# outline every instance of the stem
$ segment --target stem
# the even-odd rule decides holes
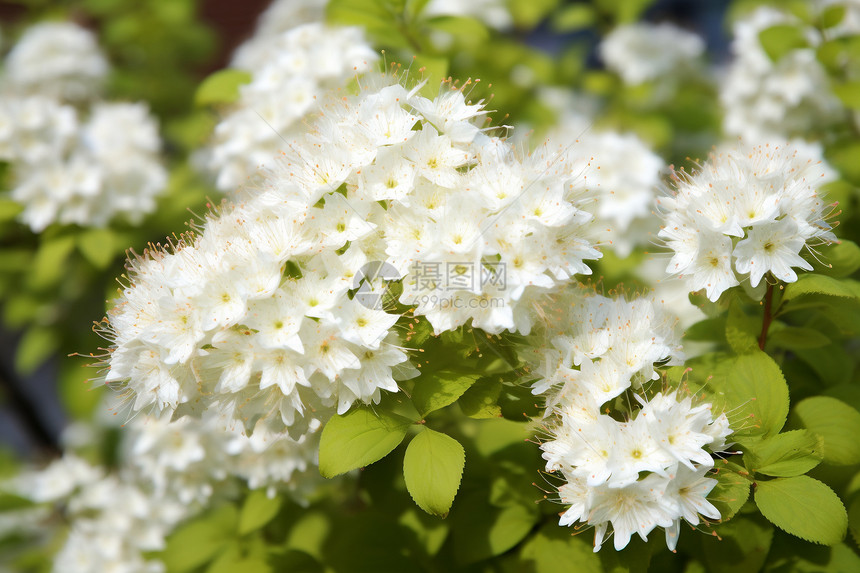
[[[769,282],[767,288],[764,301],[764,313],[762,323],[762,328],[759,340],[759,349],[764,350],[765,345],[769,328],[773,318],[772,313],[772,308],[774,284]]]

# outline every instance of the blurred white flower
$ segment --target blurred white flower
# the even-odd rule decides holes
[[[3,92],[24,96],[36,94],[71,102],[83,102],[97,97],[100,92],[109,68],[107,61],[101,52],[93,33],[70,22],[43,22],[30,27],[18,41],[6,58],[2,88]]]
[[[705,47],[703,40],[696,34],[682,29],[669,23],[653,24],[641,22],[619,26],[612,30],[601,43],[599,49],[601,57],[608,68],[618,74],[627,85],[635,85],[669,76],[681,76],[693,67],[696,60],[703,55]]]
[[[805,133],[817,126],[829,123],[840,117],[841,103],[829,90],[827,74],[817,60],[815,50],[821,39],[817,31],[803,24],[796,18],[776,8],[765,6],[757,9],[735,23],[733,28],[734,36],[731,48],[734,58],[729,66],[725,79],[721,82],[720,98],[725,114],[723,128],[727,134],[740,136],[751,144]],[[799,26],[806,37],[810,47],[791,50],[777,61],[772,61],[761,45],[759,34],[770,27],[784,24]]]

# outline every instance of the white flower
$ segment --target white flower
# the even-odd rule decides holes
[[[835,241],[828,219],[832,211],[818,192],[819,187],[834,178],[835,174],[823,161],[820,148],[801,142],[788,142],[781,144],[768,143],[753,147],[740,146],[718,150],[693,174],[681,172],[677,180],[675,195],[657,200],[664,214],[664,225],[658,234],[674,253],[665,271],[677,275],[685,281],[690,291],[705,289],[709,300],[716,301],[725,290],[748,278],[752,286],[757,286],[768,271],[785,283],[798,280],[793,267],[811,270],[811,264],[800,256],[803,249]]]
[[[237,50],[233,64],[252,73],[252,81],[240,87],[240,98],[216,127],[211,145],[198,155],[197,162],[215,176],[217,187],[223,191],[232,191],[243,184],[263,166],[271,167],[279,151],[287,149],[285,142],[304,130],[303,123],[318,106],[327,89],[344,87],[356,74],[367,71],[378,58],[364,39],[360,28],[327,27],[321,23],[322,5],[314,2],[288,7],[286,2],[272,6],[273,13],[284,14],[284,19],[270,26],[260,26],[259,35]],[[369,102],[363,114],[357,119],[365,128],[364,136],[377,138],[371,145],[410,137],[410,113],[395,101],[399,86],[391,86],[387,93],[376,96],[392,104],[384,107],[381,101]],[[313,180],[320,171],[336,188],[340,183],[331,169],[350,168],[343,163],[344,155],[338,156],[333,153],[317,155],[331,164],[301,166],[311,170],[307,177]],[[292,22],[293,12],[301,12],[304,16]]]
[[[0,137],[0,157],[12,163],[13,179],[12,198],[25,207],[19,218],[35,232],[40,232],[53,223],[103,227],[116,218],[123,218],[136,224],[155,209],[155,199],[166,187],[167,174],[158,157],[160,142],[156,124],[144,104],[104,103],[94,105],[86,122],[80,125],[75,107],[37,96],[24,98],[0,98]]]
[[[107,61],[99,49],[95,38],[92,33],[72,23],[60,22],[43,22],[30,27],[18,41],[6,58],[2,87],[5,92],[25,96],[36,94],[73,102],[79,102],[93,99],[100,91],[108,70]]]
[[[610,32],[600,45],[600,54],[608,68],[618,73],[627,85],[636,85],[670,75],[679,75],[704,53],[704,42],[699,36],[668,23],[655,24],[637,23],[619,26]]]
[[[721,84],[720,98],[725,112],[724,129],[727,134],[740,136],[750,142],[758,143],[767,139],[806,133],[810,130],[837,120],[840,116],[841,104],[828,88],[827,74],[815,57],[815,49],[822,41],[820,33],[810,26],[806,26],[785,11],[769,6],[763,5],[733,24],[734,39],[731,48],[734,58]],[[775,62],[771,61],[758,39],[761,32],[775,25],[794,25],[799,27],[810,46],[792,50]]]

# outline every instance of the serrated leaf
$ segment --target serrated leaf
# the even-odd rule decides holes
[[[466,374],[450,371],[441,371],[422,376],[416,380],[412,397],[413,403],[422,418],[431,412],[440,409],[453,403],[465,393],[480,377],[476,374]]]
[[[744,474],[748,473],[745,469],[734,463],[723,461],[717,461],[715,466],[716,472],[707,476],[718,480],[717,484],[708,496],[708,501],[712,503],[720,512],[722,522],[730,520],[744,504],[749,497],[752,483]]]
[[[332,417],[323,429],[320,440],[319,467],[322,476],[328,478],[368,465],[384,457],[402,442],[411,423],[409,419],[392,413],[376,412],[361,406],[345,414]]]
[[[802,31],[798,26],[787,24],[781,24],[762,30],[759,34],[759,41],[763,49],[772,61],[776,62],[789,52],[799,48],[807,47],[808,43]]]
[[[799,350],[817,348],[827,345],[831,343],[830,339],[819,331],[813,329],[801,327],[793,327],[789,326],[778,330],[773,330],[769,333],[766,344],[791,350]]]
[[[444,517],[447,516],[459,488],[465,461],[465,453],[461,444],[449,436],[425,427],[418,435],[413,438],[406,450],[403,467],[405,482],[411,497],[419,507],[428,513]]]
[[[250,82],[253,78],[248,71],[233,69],[225,69],[216,72],[207,77],[200,85],[195,94],[194,99],[196,105],[201,106],[220,104],[228,104],[236,102],[239,97],[239,87]]]
[[[821,439],[808,430],[796,430],[783,433],[764,439],[745,451],[744,460],[750,471],[776,477],[790,477],[802,475],[818,465],[822,461]]]
[[[458,403],[463,413],[470,417],[478,419],[497,418],[502,415],[498,400],[502,390],[502,384],[496,377],[486,377],[480,379],[467,390],[463,394],[459,399]]]
[[[282,499],[279,497],[269,498],[265,491],[261,489],[252,491],[247,496],[240,512],[238,530],[241,536],[261,528],[271,521],[277,514],[282,504]]]
[[[786,286],[783,301],[786,302],[807,294],[819,294],[838,297],[849,298],[857,298],[857,292],[852,288],[839,279],[834,278],[817,274],[807,274],[801,276],[797,281]]]
[[[825,545],[834,545],[842,540],[846,532],[848,520],[845,508],[838,496],[825,484],[807,476],[799,476],[757,482],[755,494],[755,502],[762,514],[773,524],[790,534],[805,540]]]
[[[107,267],[113,259],[116,253],[115,248],[114,233],[109,229],[87,229],[77,237],[78,248],[87,260],[93,264],[97,269],[103,269]]]
[[[860,413],[854,408],[835,398],[824,396],[815,396],[803,400],[794,407],[793,414],[798,417],[802,425],[822,439],[823,451],[823,458],[826,463],[837,465],[852,465],[860,462],[860,442],[857,438],[860,434]]]
[[[789,406],[788,388],[779,366],[766,353],[756,351],[751,353],[724,360],[711,365],[712,371],[705,370],[706,366],[695,366],[688,383],[692,390],[701,391],[712,404],[715,413],[731,412],[734,435],[740,440],[745,437],[762,437],[777,434],[786,422]]]

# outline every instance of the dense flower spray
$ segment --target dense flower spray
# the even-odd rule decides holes
[[[695,526],[701,518],[719,519],[720,513],[706,498],[717,482],[706,475],[713,466],[712,452],[721,452],[730,430],[725,414],[713,415],[710,404],[698,403],[678,391],[654,390],[651,384],[659,378],[654,366],[677,363],[682,359],[674,322],[656,300],[641,298],[629,301],[577,293],[560,296],[545,330],[539,334],[531,360],[536,380],[532,392],[546,396],[546,427],[550,438],[541,444],[547,471],[556,473],[566,482],[559,487],[560,502],[568,508],[561,514],[560,525],[586,523],[595,529],[595,552],[601,548],[611,524],[615,550],[624,549],[633,533],[645,539],[655,527],[665,527],[667,543],[674,550],[682,519]],[[622,413],[612,400],[626,393],[631,397]]]
[[[156,122],[145,105],[138,103],[111,103],[94,101],[108,68],[92,34],[73,23],[39,24],[27,31],[7,57],[0,95],[0,160],[10,162],[13,184],[10,197],[25,207],[19,218],[36,233],[53,224],[104,227],[117,217],[136,224],[155,209],[155,199],[166,187],[167,174],[159,159],[161,143]]]
[[[657,224],[653,212],[654,199],[666,163],[636,135],[595,128],[589,111],[574,112],[575,106],[586,107],[587,102],[577,102],[578,98],[572,94],[550,94],[549,104],[559,108],[560,116],[556,127],[547,134],[549,146],[555,146],[560,150],[567,150],[565,163],[572,177],[579,176],[584,192],[579,206],[593,215],[595,237],[604,248],[611,249],[621,257],[627,257],[637,245],[647,244],[652,227],[656,230]]]
[[[271,166],[273,159],[284,146],[284,141],[293,138],[305,129],[304,121],[319,110],[319,103],[327,91],[345,86],[356,74],[368,71],[377,58],[358,28],[330,27],[318,22],[308,22],[278,33],[265,30],[237,50],[233,65],[252,74],[251,82],[241,86],[239,98],[215,128],[212,142],[200,155],[199,160],[216,178],[216,186],[223,191],[231,191],[243,184],[263,166]]]
[[[319,429],[318,424],[296,441],[285,434],[274,434],[263,429],[249,438],[237,428],[228,429],[211,415],[199,420],[188,418],[173,422],[140,416],[123,428],[116,469],[110,470],[92,465],[70,451],[41,470],[22,474],[15,481],[12,490],[50,510],[30,517],[46,528],[60,516],[70,524],[70,532],[55,557],[53,570],[59,573],[100,573],[106,571],[163,572],[166,565],[151,553],[165,550],[165,541],[178,524],[204,511],[210,505],[228,498],[241,486],[264,490],[270,498],[283,493],[303,504],[322,479],[316,470]],[[92,427],[77,430],[92,440]]]
[[[726,134],[740,136],[751,143],[808,132],[817,126],[826,124],[840,118],[841,104],[828,88],[827,74],[816,58],[815,47],[822,42],[819,33],[811,27],[802,27],[809,46],[790,51],[774,62],[761,45],[759,36],[762,31],[777,25],[793,25],[802,26],[796,17],[774,7],[765,6],[757,9],[735,23],[732,50],[734,58],[729,66],[725,81],[721,83],[720,98],[725,111],[724,128]]]
[[[359,93],[331,98],[307,133],[289,143],[265,174],[261,185],[207,216],[197,232],[183,237],[169,249],[154,249],[130,263],[130,283],[109,316],[106,332],[115,345],[106,361],[108,382],[124,383],[134,410],[149,408],[178,416],[216,409],[250,431],[261,417],[277,432],[286,427],[300,434],[310,419],[328,417],[331,407],[343,413],[355,402],[379,402],[382,391],[398,391],[397,380],[415,375],[396,324],[403,313],[426,316],[437,333],[470,323],[490,333],[529,331],[534,320],[530,299],[590,270],[583,260],[600,256],[586,237],[590,215],[576,207],[581,182],[568,173],[561,158],[544,149],[527,156],[479,126],[487,111],[447,81],[433,100],[392,80],[373,76],[359,81]],[[384,308],[354,294],[380,286],[367,268],[385,264],[385,279],[400,282],[399,308]]]
[[[800,142],[765,144],[752,147],[738,146],[715,151],[699,169],[691,174],[678,172],[674,195],[657,200],[666,217],[659,235],[674,253],[666,271],[681,276],[690,291],[705,290],[710,301],[716,301],[724,291],[746,279],[756,288],[768,272],[785,283],[797,280],[796,268],[812,270],[811,264],[801,256],[802,251],[836,240],[827,221],[834,209],[819,193],[820,186],[833,178],[833,171],[820,159],[820,148]]]

